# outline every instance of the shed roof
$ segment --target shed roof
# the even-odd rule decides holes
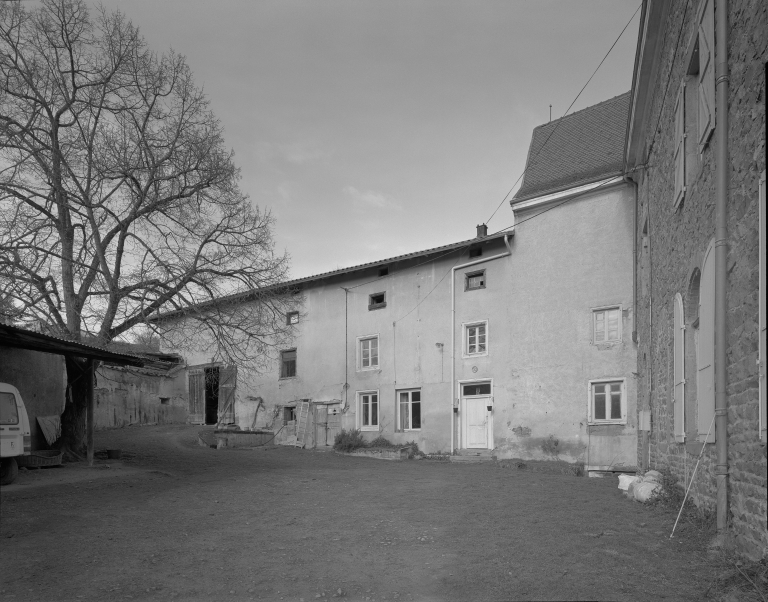
[[[35,332],[9,325],[0,324],[0,346],[25,349],[62,355],[72,355],[85,358],[99,360],[109,364],[120,365],[142,366],[146,363],[142,358],[132,355],[114,352],[94,346],[76,342],[50,335]]]
[[[534,129],[527,160],[522,185],[510,202],[511,205],[531,198],[585,184],[622,173],[630,95],[628,92],[540,126]]]

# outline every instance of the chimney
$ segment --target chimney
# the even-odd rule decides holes
[[[487,226],[486,224],[476,225],[477,231],[477,238],[482,238],[487,236]]]

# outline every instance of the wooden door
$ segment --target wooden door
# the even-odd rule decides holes
[[[189,398],[189,421],[194,424],[203,424],[205,421],[205,375],[203,369],[190,369],[188,372]]]
[[[219,393],[218,397],[219,419],[220,424],[235,424],[235,398],[237,375],[237,366],[225,366],[220,368],[219,381]]]
[[[490,400],[490,397],[465,398],[465,412],[464,412],[466,424],[466,448],[473,449],[488,449],[487,426],[487,406]]]

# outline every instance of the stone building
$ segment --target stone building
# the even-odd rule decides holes
[[[637,184],[636,229],[635,233],[637,262],[638,414],[642,432],[638,446],[638,462],[642,468],[670,469],[682,486],[689,487],[696,505],[716,511],[720,541],[733,540],[740,551],[752,557],[764,556],[768,547],[766,526],[765,277],[766,66],[768,58],[768,4],[760,0],[684,0],[645,2],[643,8],[633,82],[625,162],[626,174]]]

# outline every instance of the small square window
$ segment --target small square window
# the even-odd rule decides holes
[[[471,290],[482,289],[486,287],[485,270],[481,270],[475,272],[467,273],[465,276],[465,290],[467,291]]]
[[[593,339],[594,343],[621,341],[621,309],[618,307],[612,308],[602,309],[593,311]]]
[[[469,258],[481,257],[482,255],[482,249],[481,247],[477,247],[475,248],[471,248],[469,252]]]
[[[464,356],[467,357],[484,355],[488,355],[488,324],[486,320],[482,322],[469,324],[464,325]]]
[[[358,411],[360,430],[365,431],[379,431],[378,391],[371,391],[369,392],[358,392]]]
[[[386,292],[381,292],[379,293],[371,294],[369,297],[369,302],[368,309],[373,310],[382,308],[386,307]]]
[[[288,325],[291,325],[299,323],[299,312],[297,311],[291,311],[293,312],[288,312],[286,316],[286,321]]]
[[[383,267],[378,269],[378,276],[381,277],[387,276],[389,273],[389,268],[387,267]]]
[[[626,397],[623,380],[601,380],[599,381],[590,381],[589,392],[589,424],[626,424]]]
[[[296,407],[291,407],[287,406],[283,408],[283,426],[287,425],[290,422],[295,422],[296,418]]]
[[[398,406],[398,423],[400,431],[421,430],[421,409],[420,390],[416,390],[401,391],[398,394],[399,401]]]
[[[295,348],[291,350],[286,350],[281,352],[281,367],[280,378],[288,378],[295,377],[297,373],[296,368],[296,359],[297,353]]]
[[[373,370],[379,368],[379,339],[377,334],[376,336],[362,337],[358,339],[358,370]]]

